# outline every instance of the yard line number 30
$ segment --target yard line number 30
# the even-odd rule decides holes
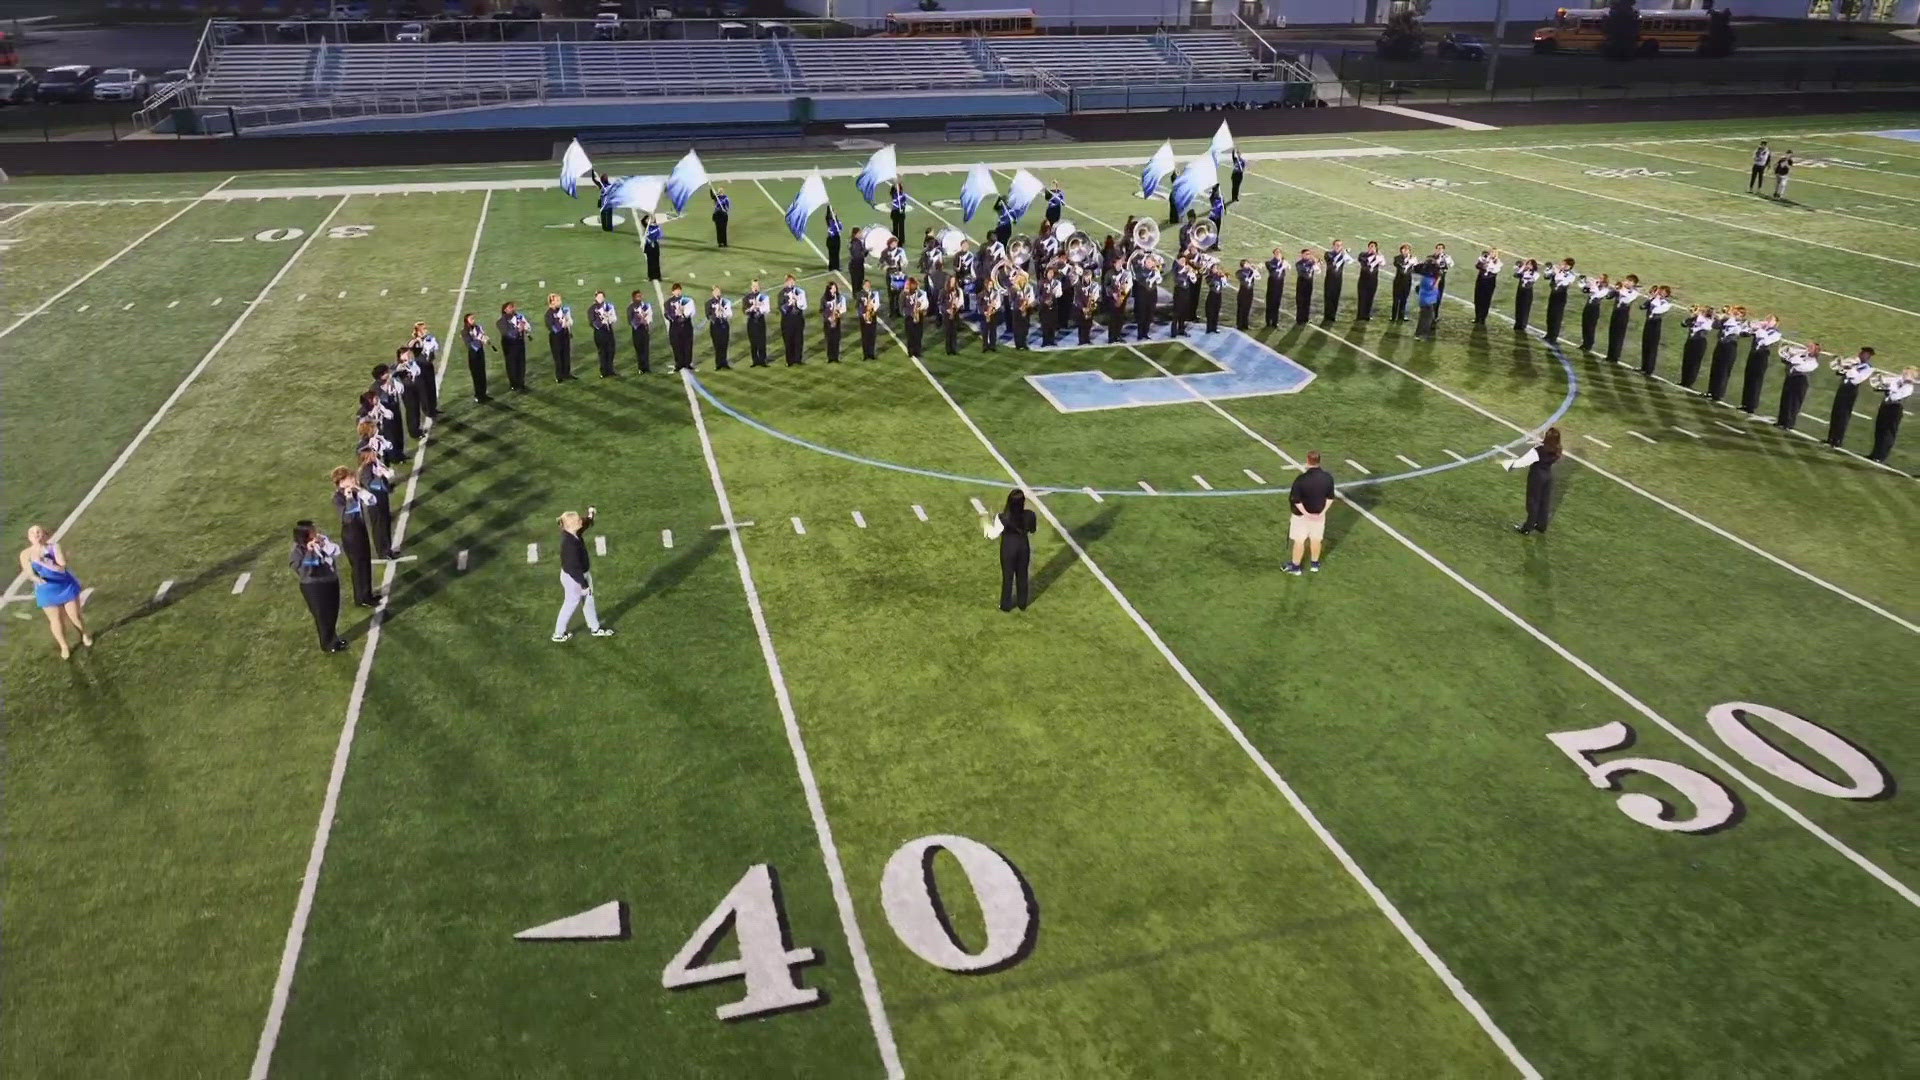
[[[1031,953],[1038,931],[1038,905],[1028,884],[1009,860],[988,846],[959,835],[931,835],[912,840],[895,851],[885,866],[881,882],[882,907],[890,927],[905,946],[924,961],[950,972],[981,975],[1009,968]],[[823,1001],[820,989],[803,985],[798,968],[819,961],[814,948],[793,946],[775,871],[763,862],[749,868],[663,969],[662,986],[674,990],[737,978],[744,982],[745,996],[715,1009],[720,1020],[737,1020],[807,1008]],[[970,949],[952,926],[933,874],[934,858],[944,850],[956,860],[974,894],[984,925],[984,944]],[[735,936],[738,956],[730,961],[709,959],[730,928]]]
[[[1714,733],[1727,747],[1754,766],[1796,787],[1827,797],[1860,801],[1884,798],[1893,792],[1892,780],[1880,763],[1844,738],[1804,718],[1770,706],[1747,702],[1726,702],[1710,708],[1705,716]],[[1617,791],[1622,777],[1638,772],[1670,785],[1691,803],[1691,813],[1684,817],[1660,798],[1636,792],[1620,793],[1615,806],[1631,820],[1660,831],[1704,834],[1736,825],[1744,813],[1737,796],[1724,783],[1694,768],[1667,760],[1633,757],[1596,762],[1595,755],[1626,748],[1635,740],[1631,727],[1617,720],[1594,728],[1547,734],[1547,738],[1579,767],[1595,787]],[[1756,720],[1797,741],[1824,760],[1843,780],[1835,780],[1807,766],[1754,729]]]

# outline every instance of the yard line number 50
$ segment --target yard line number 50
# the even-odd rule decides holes
[[[1779,779],[1813,793],[1834,798],[1864,801],[1885,797],[1893,791],[1892,779],[1877,761],[1844,738],[1804,718],[1770,706],[1747,702],[1725,702],[1709,709],[1705,717],[1718,738],[1747,762]],[[1617,808],[1631,820],[1660,831],[1704,834],[1733,826],[1743,814],[1739,799],[1724,783],[1700,771],[1673,761],[1634,757],[1597,762],[1594,755],[1630,747],[1635,737],[1629,725],[1616,721],[1593,728],[1547,734],[1548,739],[1579,766],[1595,787],[1617,791],[1621,777],[1637,772],[1667,783],[1691,803],[1691,814],[1684,817],[1658,797],[1634,792],[1622,793],[1616,801]],[[1844,780],[1835,780],[1807,766],[1754,729],[1756,720],[1794,739],[1826,761]]]
[[[895,851],[884,868],[881,883],[882,908],[892,929],[906,947],[924,961],[954,973],[985,974],[1011,967],[1031,952],[1038,930],[1038,906],[1031,891],[1013,863],[987,845],[956,835],[931,835],[912,840]],[[672,990],[732,979],[744,980],[745,996],[715,1009],[719,1019],[735,1020],[801,1009],[820,1003],[821,991],[802,984],[798,968],[819,961],[814,948],[793,948],[775,871],[763,862],[749,868],[663,969],[662,986]],[[952,926],[934,878],[933,862],[943,850],[957,861],[974,894],[984,925],[984,943],[971,950]],[[709,958],[730,928],[736,939],[738,959],[714,961]]]

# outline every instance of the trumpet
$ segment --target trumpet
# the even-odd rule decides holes
[[[1868,378],[1867,385],[1874,391],[1887,391],[1890,380],[1896,377],[1891,373],[1875,369]]]
[[[1189,234],[1190,243],[1202,249],[1211,247],[1217,236],[1210,219],[1204,219],[1195,223]]]
[[[1848,369],[1852,366],[1853,358],[1836,355],[1828,361],[1828,367],[1833,373],[1842,375],[1846,374]]]

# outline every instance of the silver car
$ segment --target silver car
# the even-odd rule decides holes
[[[149,79],[136,68],[111,68],[102,72],[94,84],[93,93],[95,100],[122,100],[135,101],[144,100],[148,93]]]

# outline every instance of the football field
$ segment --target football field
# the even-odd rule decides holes
[[[1437,343],[1384,317],[1126,343],[910,357],[891,326],[868,359],[826,364],[815,315],[804,364],[715,371],[703,325],[696,372],[673,375],[663,332],[643,376],[620,334],[619,377],[602,378],[584,312],[595,289],[625,299],[683,283],[701,301],[792,273],[816,302],[827,273],[819,217],[796,241],[781,219],[806,170],[818,167],[849,227],[887,220],[856,191],[865,151],[705,156],[734,205],[729,248],[716,248],[704,192],[666,227],[665,282],[648,282],[632,224],[600,230],[591,199],[559,192],[551,165],[16,180],[0,187],[4,532],[61,528],[98,643],[62,664],[25,585],[7,591],[0,1067],[9,1077],[1902,1077],[1920,1073],[1920,433],[1910,422],[1886,464],[1866,460],[1881,394],[1863,392],[1843,452],[1824,445],[1836,375],[1821,366],[1796,434],[1715,404],[1676,380],[1683,319],[1669,316],[1659,375],[1503,321],[1513,310],[1509,275],[1485,327],[1472,325],[1472,259],[1484,247],[1778,315],[1787,339],[1903,369],[1920,328],[1918,115],[1247,138],[1248,180],[1226,219],[1221,255],[1262,260],[1341,239],[1457,258]],[[529,393],[511,393],[491,353],[493,401],[477,405],[456,343],[442,360],[441,417],[402,474],[404,559],[379,565],[386,600],[373,616],[347,606],[345,654],[323,656],[286,564],[296,519],[334,523],[327,472],[350,459],[354,397],[426,319],[442,338],[506,301],[571,303],[575,380],[555,382],[542,333],[529,346]],[[903,148],[910,248],[925,228],[957,225],[965,171],[984,161],[1002,187],[1025,167],[1068,197],[1066,215],[1097,240],[1166,202],[1137,198],[1139,164],[1160,144]],[[557,514],[597,506],[594,594],[616,637],[548,640],[560,599]],[[1288,484],[1309,450],[1339,478],[1323,571],[1283,572]],[[996,545],[981,534],[1009,489],[1034,492],[1033,605],[998,611]],[[1556,422],[1568,439],[1550,536],[1516,536],[1525,479],[1496,467]],[[1789,203],[1745,195],[1747,157],[1760,137],[1799,157]],[[677,155],[595,163],[610,172],[666,174]],[[1758,419],[1772,420],[1783,371],[1776,361]]]

